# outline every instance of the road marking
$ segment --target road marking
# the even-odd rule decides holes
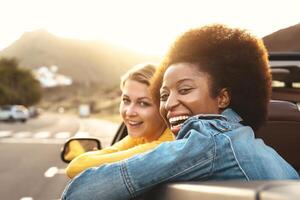
[[[47,178],[51,178],[57,174],[65,174],[65,169],[60,169],[56,167],[50,167],[44,174],[45,177]]]
[[[89,132],[78,131],[78,132],[73,136],[78,138],[81,137],[89,137]]]
[[[59,139],[54,139],[56,138],[50,139],[42,139],[26,138],[0,138],[0,143],[11,143],[28,144],[64,144],[65,142],[65,140]]]
[[[46,131],[40,132],[37,133],[33,135],[31,132],[24,131],[13,134],[12,131],[0,131],[0,142],[3,143],[18,143],[37,144],[61,144],[65,143],[65,139],[70,137],[70,133],[68,132],[60,132],[56,134],[55,138],[51,138],[50,139],[51,133]]]
[[[69,133],[71,132],[59,132],[55,134],[55,138],[60,139],[64,139],[69,138],[71,134]]]
[[[6,131],[0,131],[0,138],[9,137],[13,134],[12,133],[11,131],[4,130]]]
[[[17,138],[27,138],[31,136],[31,132],[23,131],[24,132],[19,132],[13,135],[15,136],[12,137]]]
[[[31,197],[23,197],[19,200],[33,200],[33,198]]]
[[[36,133],[33,137],[36,138],[40,138],[38,139],[43,138],[49,138],[51,134],[52,133],[45,131],[40,132]]]
[[[56,167],[50,167],[44,174],[44,176],[48,178],[52,177],[58,172],[58,168]]]

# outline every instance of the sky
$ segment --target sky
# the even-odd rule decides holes
[[[104,41],[125,47],[140,53],[161,55],[168,49],[169,45],[178,35],[191,28],[197,27],[213,23],[221,23],[233,27],[237,27],[249,30],[252,34],[262,37],[278,30],[284,28],[300,23],[299,0],[194,0],[0,0],[0,50],[10,45],[21,36],[24,32],[33,31],[40,29],[44,29],[53,34],[60,37],[71,38],[85,40],[99,40]]]

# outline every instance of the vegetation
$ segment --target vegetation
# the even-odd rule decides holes
[[[15,104],[21,104],[27,106],[33,105],[39,102],[42,96],[42,92],[40,84],[34,77],[32,73],[28,70],[19,68],[17,60],[15,59],[0,58],[0,105]]]

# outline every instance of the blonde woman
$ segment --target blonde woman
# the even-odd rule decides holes
[[[120,85],[122,93],[120,107],[120,113],[128,131],[129,135],[117,143],[110,147],[97,151],[88,152],[80,155],[71,161],[66,170],[67,175],[71,178],[88,168],[102,165],[108,163],[116,162],[128,158],[137,154],[146,152],[154,148],[163,142],[175,140],[175,138],[171,131],[167,129],[165,124],[159,113],[159,109],[152,97],[149,91],[150,80],[155,72],[155,67],[150,64],[145,64],[143,65],[138,65],[121,77],[121,85]]]

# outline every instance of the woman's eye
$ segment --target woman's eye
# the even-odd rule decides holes
[[[183,89],[179,89],[179,94],[184,95],[189,93],[192,89],[193,88],[181,88]]]
[[[160,101],[167,101],[168,97],[168,95],[164,93],[163,92],[160,96]]]
[[[138,104],[142,107],[146,107],[151,105],[147,102],[141,102]]]
[[[124,104],[129,104],[130,102],[130,100],[125,98],[123,98],[122,101]]]

